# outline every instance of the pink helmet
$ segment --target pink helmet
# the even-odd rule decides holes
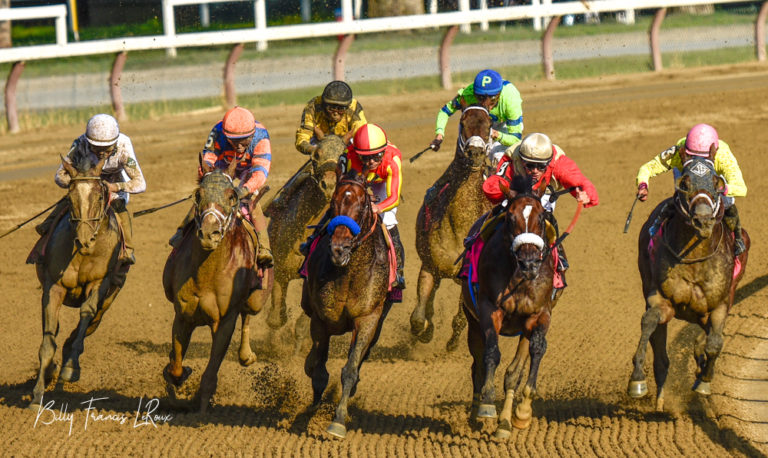
[[[709,156],[709,151],[712,144],[714,144],[716,148],[719,146],[719,141],[717,132],[714,127],[707,124],[697,124],[691,128],[686,137],[685,148],[687,154],[691,155],[704,157]]]

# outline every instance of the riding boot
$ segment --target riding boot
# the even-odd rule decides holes
[[[727,226],[734,234],[734,256],[738,256],[746,250],[745,243],[743,239],[739,215],[736,206],[734,204],[725,210],[724,217],[724,221]]]
[[[255,229],[258,241],[257,262],[258,266],[262,268],[270,268],[274,266],[274,259],[271,251],[266,222],[260,205],[258,202],[252,206],[250,211],[251,221]]]
[[[561,244],[557,246],[558,254],[558,264],[557,269],[561,274],[565,272],[569,267],[569,263],[567,260],[564,248]]]
[[[322,234],[322,232],[330,219],[330,209],[325,212],[325,213],[319,222],[314,227],[314,232],[308,237],[306,241],[300,244],[299,250],[302,255],[307,256],[314,240]]]
[[[58,202],[54,208],[42,222],[35,227],[36,232],[41,236],[46,235],[51,229],[51,227],[58,218],[62,214],[69,208],[69,199],[63,199]]]
[[[181,244],[186,226],[193,221],[195,214],[195,206],[193,205],[188,212],[184,218],[182,222],[178,227],[176,232],[169,240],[169,245],[174,248],[178,248]]]
[[[132,241],[132,218],[130,213],[126,208],[125,201],[121,199],[113,201],[111,205],[114,211],[119,224],[122,230],[123,238],[124,250],[121,250],[121,254],[118,259],[123,266],[129,266],[135,264],[134,247]]]
[[[400,238],[398,226],[396,225],[388,230],[395,250],[397,261],[397,275],[394,286],[392,287],[400,289],[405,289],[404,266],[405,255],[403,246]]]
[[[652,237],[657,233],[664,221],[665,221],[674,216],[674,206],[670,200],[665,200],[662,205],[654,221],[648,231],[651,237]]]

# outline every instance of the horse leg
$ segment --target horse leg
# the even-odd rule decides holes
[[[180,315],[176,313],[172,327],[172,347],[169,356],[170,361],[163,371],[163,375],[166,382],[166,387],[170,397],[175,398],[175,388],[180,387],[187,379],[192,372],[191,368],[183,366],[183,359],[188,348],[192,333],[194,329],[194,325],[184,321]]]
[[[640,398],[645,396],[648,392],[647,384],[643,369],[648,343],[651,335],[654,331],[661,320],[661,310],[657,307],[648,307],[644,313],[641,320],[641,334],[637,349],[633,359],[633,371],[628,385],[627,394],[633,398]]]
[[[33,389],[33,398],[30,407],[35,408],[42,404],[43,396],[46,387],[53,377],[56,366],[53,362],[56,350],[56,344],[55,339],[59,331],[58,314],[66,292],[64,288],[55,284],[43,289],[42,300],[42,333],[43,337],[39,350],[39,357],[40,367],[36,383]]]
[[[657,387],[656,406],[656,410],[660,412],[663,411],[664,397],[664,393],[663,389],[668,373],[670,363],[668,357],[666,345],[667,339],[667,324],[663,323],[658,325],[649,338],[654,357],[653,366],[655,383]]]
[[[62,381],[75,382],[79,380],[80,374],[79,356],[84,352],[84,340],[88,330],[98,311],[99,306],[103,301],[110,286],[109,282],[103,281],[102,283],[93,286],[89,295],[80,307],[80,319],[78,325],[72,332],[65,342],[63,349],[63,362],[59,377]]]
[[[111,284],[108,293],[102,302],[97,311],[86,331],[86,337],[91,335],[98,327],[102,319],[104,314],[109,308],[115,300],[117,295],[121,289],[121,287]]]
[[[484,383],[481,389],[481,402],[478,408],[478,417],[491,418],[496,418],[495,397],[495,386],[494,379],[496,369],[500,361],[501,354],[498,345],[498,331],[497,322],[500,326],[503,310],[497,309],[495,305],[486,298],[481,298],[478,302],[478,307],[481,311],[480,316],[480,328],[482,332],[484,347],[483,359],[484,367]],[[492,310],[494,312],[482,314],[482,311],[487,311]]]
[[[453,318],[452,323],[452,334],[446,345],[446,351],[450,352],[455,351],[458,346],[460,335],[467,325],[467,320],[463,311],[463,303],[460,299],[459,303],[459,307],[456,314]],[[434,292],[433,294],[432,300],[434,300]],[[432,309],[431,305],[429,308]]]
[[[347,417],[348,402],[355,387],[359,380],[359,370],[364,357],[368,351],[374,338],[377,333],[377,329],[381,320],[381,314],[372,313],[368,315],[359,317],[354,320],[355,324],[355,329],[353,333],[352,343],[348,357],[348,361],[342,369],[341,380],[342,378],[342,392],[340,400],[336,410],[334,419],[326,431],[334,437],[344,438],[346,434],[345,422]]]
[[[515,428],[522,429],[526,428],[531,424],[532,410],[531,404],[533,397],[536,393],[536,386],[539,367],[547,348],[546,336],[550,322],[550,315],[547,310],[539,316],[536,326],[532,331],[529,345],[530,363],[529,372],[526,384],[523,389],[522,398],[516,407],[512,424]]]
[[[313,401],[312,406],[316,407],[320,404],[323,393],[328,385],[329,375],[326,368],[329,346],[330,336],[321,320],[314,316],[310,319],[310,333],[312,340],[312,346],[305,361],[305,374],[312,379],[313,395]]]
[[[703,332],[697,336],[696,341],[694,345],[694,359],[697,367],[696,378],[699,379],[702,375],[706,366],[706,357],[705,352],[706,342],[707,336],[705,328]]]
[[[472,403],[470,411],[470,417],[476,416],[480,401],[480,394],[483,382],[483,353],[484,347],[481,330],[477,321],[464,310],[468,323],[468,328],[467,339],[468,349],[473,358],[473,362],[471,368],[471,373],[473,389]]]
[[[219,322],[217,326],[212,327],[213,334],[211,352],[208,364],[202,375],[199,389],[195,399],[198,403],[198,412],[204,415],[209,405],[210,401],[216,390],[218,379],[218,371],[230,344],[232,335],[237,322],[237,314],[232,313]],[[235,304],[230,304],[231,308]]]
[[[275,278],[273,288],[271,294],[271,306],[266,320],[269,327],[275,330],[280,329],[287,321],[287,308],[285,296],[289,282],[284,277],[281,271],[279,274],[275,269]]]
[[[417,291],[417,304],[410,317],[411,332],[414,336],[418,337],[421,342],[426,343],[430,342],[433,336],[434,326],[431,320],[434,313],[434,298],[441,279],[435,279],[435,275],[428,269],[422,263],[418,278]]]
[[[257,358],[250,345],[250,314],[244,311],[240,313],[241,323],[241,338],[239,350],[239,362],[241,366],[247,367],[256,362]]]
[[[704,348],[704,352],[706,356],[706,363],[701,375],[696,381],[693,388],[696,392],[703,395],[707,395],[711,394],[711,382],[714,375],[714,369],[715,363],[723,347],[723,330],[727,314],[727,308],[724,304],[714,310],[710,315],[706,331],[707,331],[706,343]]]
[[[503,408],[499,416],[498,426],[495,436],[500,439],[506,439],[510,436],[511,428],[511,418],[515,392],[522,378],[523,371],[529,351],[529,346],[530,340],[522,334],[519,339],[518,346],[514,358],[507,368],[504,379],[505,399]]]

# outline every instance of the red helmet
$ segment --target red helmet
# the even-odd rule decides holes
[[[686,137],[685,148],[687,154],[698,156],[708,156],[711,145],[714,144],[717,149],[719,144],[718,134],[714,127],[707,124],[698,124],[691,128]]]
[[[243,107],[236,106],[226,112],[222,120],[222,126],[224,134],[230,138],[244,138],[254,134],[255,130],[255,119],[252,113]]]
[[[362,126],[358,129],[354,136],[353,143],[354,150],[360,155],[372,155],[381,153],[387,148],[387,138],[385,133],[381,127],[375,124],[370,123]]]

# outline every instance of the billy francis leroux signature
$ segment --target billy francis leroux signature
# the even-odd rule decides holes
[[[77,415],[84,415],[83,429],[87,430],[89,424],[101,422],[110,422],[114,424],[127,425],[135,429],[146,426],[157,428],[157,424],[168,423],[174,418],[171,414],[157,412],[159,405],[159,399],[154,398],[144,401],[143,396],[139,401],[135,414],[132,419],[128,414],[120,412],[100,413],[95,405],[99,401],[108,400],[108,396],[96,398],[92,397],[88,400],[80,403],[83,407]],[[75,412],[69,412],[69,403],[62,402],[57,410],[55,400],[41,401],[36,416],[34,425],[35,429],[39,425],[50,425],[60,423],[68,424],[70,436],[75,423]]]

